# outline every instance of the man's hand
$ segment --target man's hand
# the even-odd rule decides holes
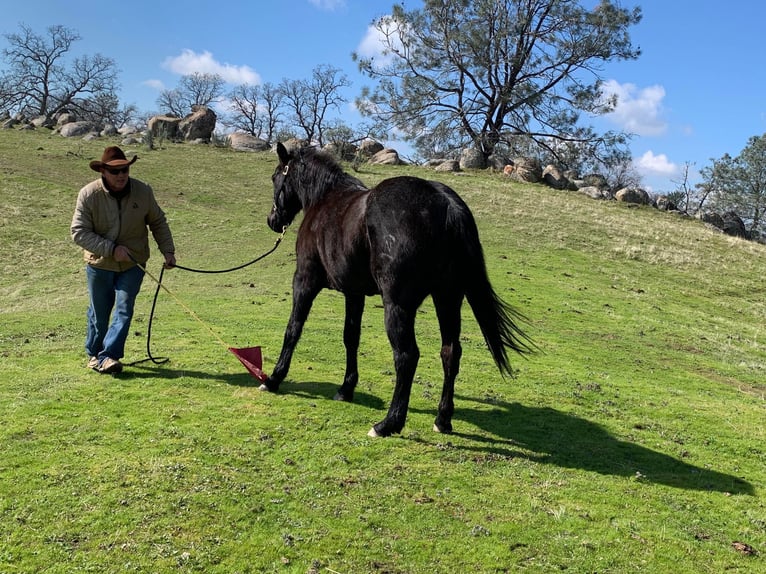
[[[128,262],[133,261],[131,257],[130,252],[127,247],[120,245],[115,247],[113,254],[114,259],[119,262]]]
[[[165,259],[164,266],[165,269],[170,269],[176,266],[176,259],[174,253],[167,253],[163,255]]]

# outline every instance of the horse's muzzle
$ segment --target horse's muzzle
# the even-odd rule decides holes
[[[281,232],[284,226],[282,223],[278,213],[274,208],[267,217],[267,224],[272,231],[277,232]]]

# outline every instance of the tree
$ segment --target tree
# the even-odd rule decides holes
[[[362,112],[403,133],[407,140],[417,143],[421,138],[433,147],[433,134],[438,135],[444,148],[458,148],[470,143],[488,157],[501,142],[510,147],[519,136],[527,138],[537,147],[555,154],[562,142],[575,143],[596,158],[610,158],[611,150],[628,142],[625,134],[610,132],[599,134],[581,123],[581,115],[599,115],[613,110],[616,100],[605,96],[599,71],[605,62],[638,58],[641,51],[633,47],[627,29],[641,20],[641,9],[626,10],[607,0],[588,11],[575,0],[425,0],[422,10],[405,11],[402,5],[393,6],[392,15],[379,18],[374,25],[384,46],[382,59],[354,56],[362,72],[379,83],[374,89],[364,88],[357,104]]]
[[[114,60],[98,54],[75,58],[68,62],[67,58],[75,42],[82,38],[75,31],[59,25],[48,27],[46,36],[37,34],[29,27],[22,24],[19,33],[5,34],[9,46],[3,50],[3,55],[9,67],[0,78],[0,108],[21,113],[26,116],[42,116],[51,117],[65,109],[73,112],[83,118],[102,123],[117,112],[119,107],[117,73]]]
[[[157,103],[161,111],[182,118],[191,112],[193,106],[207,106],[219,100],[222,95],[225,83],[222,77],[218,74],[195,72],[181,77],[177,88],[170,90],[163,90],[158,97]]]
[[[271,143],[276,132],[281,116],[280,109],[283,97],[281,91],[270,83],[260,85],[245,84],[238,86],[231,91],[228,97],[230,104],[230,112],[225,122],[231,128],[242,131]]]
[[[751,234],[755,232],[760,233],[766,230],[766,134],[751,137],[739,156],[732,158],[728,153],[701,170],[703,181],[700,188],[709,190],[709,200],[713,208],[719,211],[735,211],[743,221]]]
[[[324,145],[324,130],[326,126],[328,113],[333,109],[339,109],[341,105],[347,101],[339,91],[343,88],[351,85],[346,75],[341,73],[341,70],[329,65],[321,65],[313,69],[311,80],[283,80],[280,85],[280,91],[286,106],[291,110],[293,122],[303,130],[307,141],[316,143],[320,146]]]

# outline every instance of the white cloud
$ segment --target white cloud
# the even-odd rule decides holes
[[[261,84],[261,76],[248,66],[236,66],[226,63],[222,64],[216,60],[210,52],[197,53],[192,50],[184,49],[180,55],[166,58],[162,65],[163,68],[180,75],[187,75],[195,73],[207,73],[220,75],[226,83],[235,85],[246,84]]]
[[[357,53],[363,58],[371,58],[382,64],[390,57],[383,57],[384,43],[384,36],[374,25],[369,25],[367,30],[357,49]]]
[[[390,53],[386,53],[387,44],[392,46],[397,49],[401,48],[400,34],[403,33],[399,23],[395,21],[389,16],[383,16],[378,22],[382,24],[383,32],[375,25],[368,26],[366,33],[356,50],[357,54],[363,58],[367,58],[372,59],[377,67],[384,67],[392,62],[393,57]]]
[[[308,0],[311,4],[322,10],[329,11],[334,11],[341,8],[345,7],[346,4],[346,0]]]
[[[643,154],[640,158],[634,159],[634,164],[639,171],[643,174],[659,175],[664,176],[671,176],[677,174],[679,170],[679,166],[672,162],[670,162],[665,154],[661,154],[655,155],[653,151],[649,150]]]
[[[665,96],[665,90],[660,84],[639,89],[636,85],[629,83],[621,84],[614,80],[607,80],[602,87],[606,96],[617,95],[617,102],[615,110],[605,116],[629,133],[645,136],[655,136],[663,134],[667,128],[667,124],[662,116],[663,110],[662,101]]]
[[[154,89],[158,91],[161,91],[165,89],[165,85],[161,80],[155,79],[150,79],[142,82],[142,84]]]

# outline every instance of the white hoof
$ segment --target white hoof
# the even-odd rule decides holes
[[[267,386],[266,384],[262,384],[259,386],[259,390],[261,391],[265,391],[269,392],[270,390]]]
[[[368,437],[377,438],[379,438],[381,435],[378,434],[373,427],[373,429],[372,427],[368,433],[367,432]]]
[[[442,432],[436,424],[434,424],[433,427],[433,431],[437,433],[441,433]]]

